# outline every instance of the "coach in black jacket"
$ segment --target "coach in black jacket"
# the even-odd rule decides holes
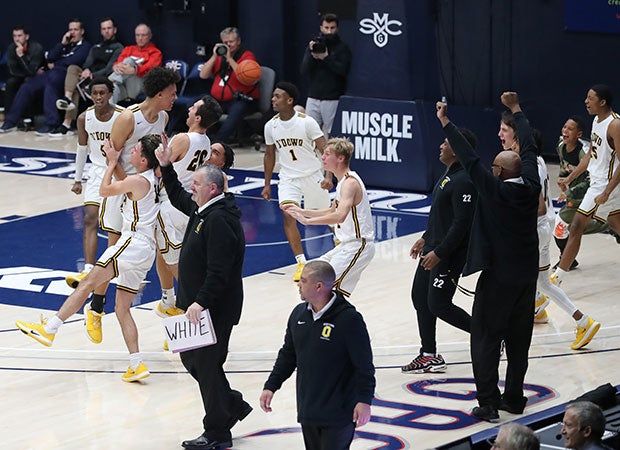
[[[295,307],[289,318],[284,342],[260,398],[261,407],[266,412],[270,412],[273,395],[297,368],[297,402],[298,420],[301,424],[306,448],[314,450],[343,449],[349,448],[356,426],[362,426],[370,420],[370,405],[374,395],[375,380],[369,336],[362,316],[341,294],[332,290],[335,274],[334,269],[325,261],[312,261],[304,266],[299,284],[300,295],[304,302]]]
[[[527,400],[523,395],[523,383],[528,364],[528,354],[532,333],[538,262],[537,212],[540,189],[535,150],[529,123],[521,111],[516,92],[506,92],[501,96],[502,103],[510,109],[514,115],[518,139],[521,144],[520,156],[514,151],[502,151],[496,157],[490,171],[482,165],[480,158],[446,116],[447,104],[437,102],[437,116],[454,151],[466,170],[479,193],[463,275],[467,275],[480,271],[472,313],[471,344],[471,355],[479,405],[471,413],[479,419],[494,422],[499,420],[498,408],[517,414],[522,413]],[[499,378],[498,372],[501,340],[505,340],[508,363],[504,393],[502,397],[497,385]]]
[[[245,240],[240,221],[241,213],[232,194],[224,194],[224,174],[218,167],[211,165],[202,166],[195,171],[190,194],[183,189],[170,162],[170,149],[166,145],[156,151],[161,166],[163,181],[172,205],[189,216],[179,260],[177,306],[185,311],[190,321],[198,324],[202,310],[207,308],[211,315],[217,340],[217,344],[180,353],[182,363],[199,384],[205,410],[203,422],[205,432],[196,439],[184,441],[182,447],[192,450],[203,449],[207,450],[232,446],[231,427],[251,412],[251,406],[243,400],[240,392],[231,390],[223,369],[228,350],[228,345],[232,327],[239,322],[243,298],[242,271],[245,247]]]

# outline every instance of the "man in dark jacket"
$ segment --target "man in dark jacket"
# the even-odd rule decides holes
[[[413,244],[410,254],[414,259],[421,255],[421,260],[416,271],[411,293],[412,301],[417,313],[418,328],[421,340],[420,354],[409,363],[401,368],[402,372],[416,373],[435,372],[444,372],[447,368],[445,361],[436,348],[436,323],[438,318],[453,326],[469,333],[471,326],[471,316],[452,302],[466,258],[470,231],[478,194],[447,139],[441,144],[439,160],[447,166],[447,171],[437,183],[432,194],[432,203],[427,227],[422,237]],[[460,129],[461,133],[473,148],[476,144],[476,136],[468,129]]]
[[[532,334],[535,296],[538,273],[538,249],[537,216],[540,188],[535,149],[530,126],[520,107],[517,94],[513,92],[505,92],[501,97],[502,102],[514,115],[518,140],[521,144],[520,155],[512,151],[502,151],[494,159],[491,172],[481,163],[480,158],[446,115],[447,103],[437,102],[437,114],[450,144],[478,191],[478,203],[475,211],[466,263],[463,272],[465,276],[480,271],[472,313],[471,336],[471,356],[479,406],[473,409],[472,416],[494,423],[499,420],[498,408],[521,415],[527,401],[523,394],[523,384],[528,364],[528,353]],[[504,394],[501,395],[498,387],[501,340],[505,341],[508,363]]]
[[[304,266],[299,284],[300,297],[305,302],[295,307],[289,318],[284,342],[260,398],[261,409],[270,413],[273,395],[297,368],[297,419],[301,424],[306,448],[314,450],[339,449],[349,448],[356,426],[364,426],[370,419],[370,405],[374,395],[375,380],[369,336],[361,314],[338,292],[331,290],[335,279],[334,269],[327,262],[314,260]]]
[[[326,135],[330,134],[338,104],[339,98],[345,93],[348,73],[350,68],[352,57],[351,51],[347,44],[342,41],[338,33],[338,15],[331,13],[323,14],[320,29],[320,36],[310,41],[303,58],[301,65],[301,74],[307,76],[310,82],[309,93],[306,105],[306,113],[315,119]]]
[[[30,39],[28,31],[23,25],[18,25],[13,28],[13,42],[7,47],[7,63],[9,75],[6,81],[4,104],[5,112],[8,112],[11,107],[14,98],[20,86],[29,78],[35,76],[44,63],[44,50],[41,44]]]
[[[179,259],[177,306],[186,311],[187,318],[193,323],[198,324],[202,310],[209,309],[217,340],[216,344],[180,353],[182,363],[199,384],[205,410],[203,422],[204,433],[194,440],[183,441],[182,446],[190,450],[209,450],[232,446],[231,428],[251,412],[251,406],[243,400],[241,393],[231,389],[223,369],[228,351],[228,344],[233,326],[239,323],[243,299],[242,270],[245,247],[244,233],[240,221],[241,213],[232,194],[224,193],[224,174],[218,167],[211,165],[202,166],[194,172],[190,195],[181,185],[170,161],[171,151],[166,142],[156,153],[161,165],[162,176],[167,193],[173,206],[190,217],[185,234]]]
[[[79,65],[83,64],[91,47],[90,43],[83,38],[85,32],[83,22],[79,19],[71,19],[68,25],[68,30],[61,39],[47,54],[47,70],[29,79],[21,85],[14,99],[13,105],[6,115],[6,120],[2,127],[5,132],[15,128],[17,123],[26,109],[37,96],[43,95],[45,121],[45,126],[36,131],[38,135],[47,135],[59,125],[60,119],[56,105],[56,101],[62,94],[67,67],[73,64]]]

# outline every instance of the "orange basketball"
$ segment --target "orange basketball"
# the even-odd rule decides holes
[[[237,66],[235,71],[237,78],[241,84],[249,86],[256,84],[259,80],[261,75],[261,67],[256,61],[252,60],[242,60]]]

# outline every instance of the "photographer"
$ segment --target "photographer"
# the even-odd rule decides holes
[[[309,92],[306,107],[306,113],[317,121],[326,135],[330,134],[340,96],[345,93],[347,79],[352,57],[351,51],[347,44],[341,41],[338,31],[338,18],[336,14],[328,13],[322,16],[322,22],[320,26],[320,35],[309,42],[301,66],[301,74],[309,77],[310,81]]]
[[[223,110],[228,116],[212,139],[229,143],[234,132],[243,116],[256,110],[256,101],[259,97],[259,90],[257,85],[243,85],[237,78],[235,71],[239,62],[246,60],[257,60],[252,52],[241,47],[241,41],[239,30],[234,27],[227,27],[220,33],[221,43],[217,43],[213,48],[212,55],[201,68],[200,77],[205,79],[215,75],[211,89],[211,96],[220,102]]]

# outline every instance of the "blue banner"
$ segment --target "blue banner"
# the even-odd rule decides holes
[[[609,33],[620,33],[620,0],[565,0],[565,26],[567,30],[574,31],[585,31]]]

